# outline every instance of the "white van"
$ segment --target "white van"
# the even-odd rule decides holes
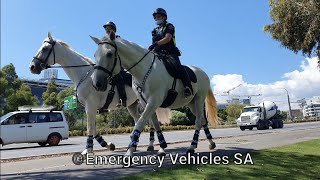
[[[57,146],[61,140],[68,139],[69,135],[69,127],[65,117],[62,111],[34,110],[30,110],[28,111],[19,111],[11,112],[1,117],[0,124],[0,144],[4,145],[14,143],[37,143],[41,146],[46,146],[47,143],[51,146]]]

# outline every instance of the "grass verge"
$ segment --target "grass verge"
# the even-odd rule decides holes
[[[250,155],[255,165],[248,163],[245,165],[235,165],[232,159],[229,160],[230,164],[226,165],[180,165],[159,169],[154,172],[140,173],[139,175],[127,177],[122,179],[134,180],[135,179],[157,179],[161,180],[172,179],[179,179],[183,180],[194,179],[247,179],[245,180],[254,179],[300,179],[298,180],[307,179],[320,179],[320,139],[316,139],[291,145],[274,148],[266,150],[256,151],[251,152]]]

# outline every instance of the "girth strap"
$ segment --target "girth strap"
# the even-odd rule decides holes
[[[102,110],[108,109],[108,108],[112,101],[114,97],[115,92],[114,89],[115,85],[112,85],[111,89],[109,90],[107,98],[105,103],[103,107],[98,110],[100,111],[104,111]]]

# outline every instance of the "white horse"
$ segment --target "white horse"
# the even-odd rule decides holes
[[[145,109],[135,126],[129,147],[125,156],[132,156],[142,130],[145,124],[145,121],[151,117],[156,109],[161,106],[167,96],[169,90],[172,86],[174,79],[168,73],[162,61],[153,53],[136,44],[120,38],[115,38],[115,34],[113,32],[110,36],[106,36],[101,40],[95,37],[91,37],[98,46],[96,53],[95,51],[96,64],[99,68],[96,69],[93,74],[93,82],[96,83],[104,84],[108,83],[106,78],[111,78],[120,72],[121,66],[129,71],[133,76],[134,91],[136,93]],[[189,66],[197,77],[197,83],[192,83],[193,91],[193,95],[185,98],[183,94],[183,90],[184,88],[180,80],[177,81],[176,88],[178,95],[175,101],[167,108],[178,108],[187,105],[196,117],[196,128],[191,145],[188,149],[187,153],[194,153],[198,143],[199,132],[202,126],[210,143],[209,148],[211,149],[215,148],[215,144],[212,140],[211,134],[207,125],[207,119],[212,126],[216,127],[218,123],[217,112],[217,107],[215,98],[210,87],[210,82],[208,77],[205,72],[198,68]],[[204,113],[204,107],[206,110]],[[206,115],[208,116],[206,121]]]
[[[101,146],[114,151],[115,147],[111,142],[107,143],[100,135],[96,133],[96,124],[95,126],[97,110],[103,107],[106,101],[111,85],[107,86],[107,90],[102,92],[96,91],[92,84],[92,80],[89,76],[93,73],[94,64],[90,59],[80,54],[73,50],[65,43],[57,39],[53,39],[49,32],[47,37],[30,64],[30,71],[35,74],[40,74],[42,70],[49,68],[54,64],[60,64],[61,66],[76,86],[76,91],[79,102],[84,105],[87,116],[87,130],[88,136],[86,148],[82,153],[93,153],[93,137],[97,140]],[[128,98],[127,103],[127,109],[135,121],[137,121],[139,117],[137,97],[130,86],[126,85],[125,88]],[[158,108],[157,113],[161,120],[166,120],[169,116],[170,110],[168,109]],[[117,109],[118,92],[115,88],[115,94],[108,108],[109,110],[113,110]],[[150,136],[150,141],[148,150],[152,151],[154,149],[153,145],[154,139],[154,131],[151,127]],[[158,132],[160,128],[157,118],[153,117],[157,122],[154,126]]]

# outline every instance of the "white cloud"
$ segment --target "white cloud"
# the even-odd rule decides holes
[[[219,103],[225,103],[228,97],[224,96],[220,96],[224,92],[242,83],[242,85],[230,92],[230,95],[242,95],[241,98],[244,95],[262,94],[262,96],[252,97],[252,103],[256,104],[262,101],[267,100],[274,101],[278,105],[281,110],[288,110],[287,97],[286,92],[283,88],[288,90],[291,102],[295,102],[299,99],[305,98],[309,98],[320,95],[320,73],[317,67],[318,58],[308,58],[302,62],[300,66],[300,70],[296,70],[291,72],[285,73],[281,79],[281,80],[272,83],[266,84],[251,84],[245,81],[243,76],[238,74],[214,75],[211,80],[211,84],[214,91],[217,94],[216,97]],[[298,108],[298,103],[291,103],[292,109]]]

